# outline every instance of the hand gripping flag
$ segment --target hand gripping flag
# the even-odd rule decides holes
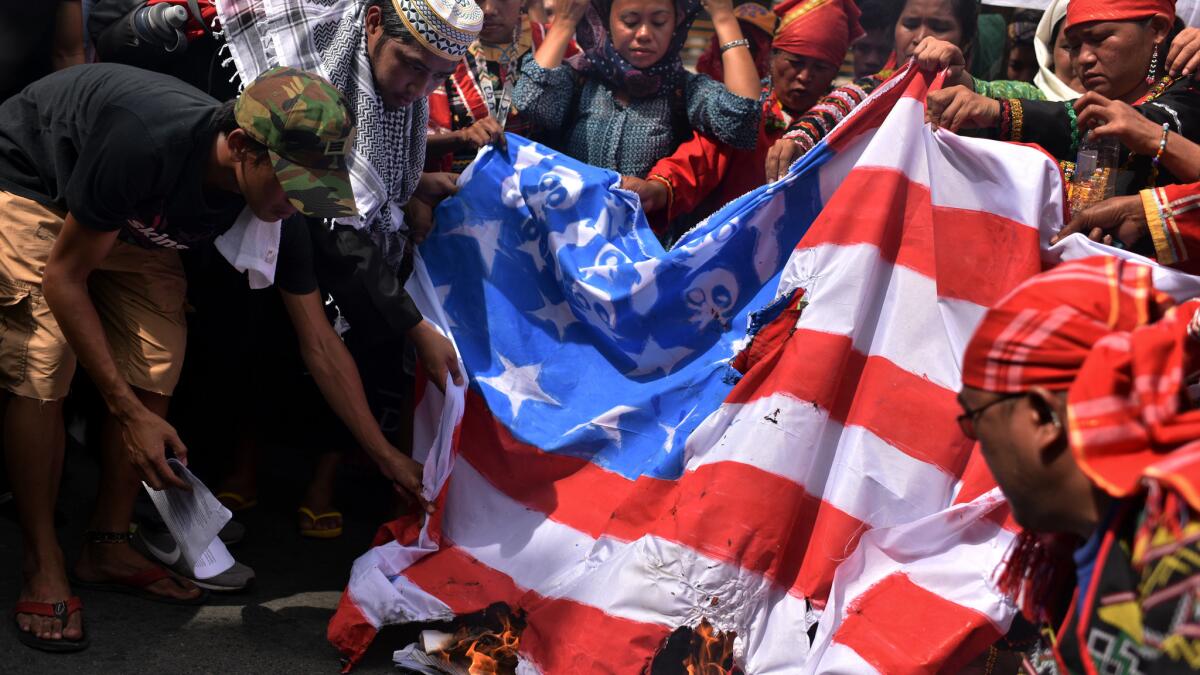
[[[934,133],[922,122],[929,76],[902,70],[778,182],[729,204],[664,252],[617,176],[512,136],[506,153],[485,150],[463,176],[459,196],[445,203],[410,288],[424,312],[454,339],[471,380],[467,390],[422,388],[414,444],[426,464],[426,489],[439,508],[431,519],[389,523],[355,566],[328,635],[353,664],[382,625],[453,617],[503,601],[528,612],[520,649],[528,667],[547,673],[642,672],[674,628],[707,620],[720,631],[734,631],[736,662],[749,673],[957,671],[1007,631],[1015,610],[997,594],[992,578],[1012,538],[1005,503],[955,423],[960,353],[986,307],[1041,267],[1045,241],[1062,225],[1061,181],[1054,162],[1038,149]]]

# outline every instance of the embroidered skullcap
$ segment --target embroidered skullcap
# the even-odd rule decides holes
[[[1175,0],[1070,0],[1067,10],[1065,29],[1082,23],[1102,21],[1128,21],[1146,19],[1156,15],[1163,15],[1169,23],[1173,23],[1176,15]]]
[[[772,46],[776,49],[798,55],[817,59],[836,66],[841,64],[852,42],[862,36],[864,32],[859,22],[861,13],[852,0],[786,0],[773,9],[780,18]]]
[[[764,31],[768,36],[774,33],[777,17],[766,5],[755,2],[743,2],[734,6],[734,15],[738,20],[747,22]]]
[[[1037,385],[1052,390],[1065,390],[1070,387],[1092,348],[1103,337],[1114,331],[1127,331],[1159,318],[1173,303],[1170,297],[1154,290],[1150,267],[1110,257],[1096,257],[1066,263],[1024,282],[986,313],[966,349],[963,359],[963,385],[995,393],[1022,393]]]
[[[473,0],[391,0],[395,10],[411,34],[425,47],[439,57],[454,61],[462,58],[468,48],[477,38],[483,23],[483,12]]]

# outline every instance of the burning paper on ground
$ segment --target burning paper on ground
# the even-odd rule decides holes
[[[518,654],[521,633],[525,626],[524,614],[519,613],[514,615],[506,604],[496,604],[482,612],[464,617],[459,628],[452,633],[435,630],[423,630],[417,642],[395,652],[393,659],[397,667],[424,675],[514,675],[532,671],[523,667]]]

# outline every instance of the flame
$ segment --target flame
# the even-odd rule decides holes
[[[683,664],[686,675],[730,675],[735,672],[733,664],[733,643],[735,636],[734,632],[718,633],[706,619],[702,619],[700,623],[694,630],[691,642],[691,648]]]
[[[467,666],[470,675],[496,675],[515,672],[521,630],[506,614],[498,617],[500,625],[499,630],[492,630],[478,625],[461,627],[454,635],[454,643],[437,654],[448,663],[457,662]]]

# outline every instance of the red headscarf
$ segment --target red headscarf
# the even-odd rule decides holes
[[[1145,19],[1155,15],[1161,15],[1173,23],[1176,15],[1175,0],[1069,0],[1064,29],[1087,22],[1108,21],[1127,21]]]
[[[1186,391],[1186,377],[1200,369],[1200,299],[1176,306],[1172,298],[1154,288],[1151,267],[1111,257],[1097,257],[1069,263],[1028,280],[986,314],[964,354],[963,384],[994,393],[1020,393],[1039,385],[1054,390],[1067,390],[1069,444],[1079,465],[1094,483],[1115,498],[1135,494],[1145,470],[1179,447],[1200,439],[1200,410],[1193,409]]]
[[[1173,302],[1170,297],[1155,291],[1149,267],[1114,258],[1098,257],[1067,263],[1032,278],[1019,286],[987,313],[967,347],[963,361],[963,384],[993,393],[1020,393],[1038,385],[1053,390],[1065,390],[1070,387],[1093,346],[1104,336],[1114,331],[1127,331],[1160,317]]]
[[[1151,267],[1111,257],[1096,257],[1068,263],[1026,281],[986,314],[964,353],[963,384],[994,393],[1021,393],[1035,386],[1067,391],[1067,426],[1069,445],[1079,467],[1097,486],[1114,497],[1126,497],[1140,490],[1143,477],[1169,485],[1196,508],[1200,507],[1200,453],[1188,451],[1191,443],[1200,451],[1200,411],[1192,405],[1185,388],[1188,376],[1200,369],[1200,299],[1176,306],[1171,297],[1154,288]],[[1074,573],[1070,561],[1070,542],[1062,535],[1043,535],[1024,531],[1009,556],[998,586],[1015,599],[1023,596],[1026,614],[1037,619],[1045,601],[1063,587],[1061,581]]]
[[[773,9],[780,18],[773,44],[774,48],[797,55],[818,59],[837,66],[841,64],[852,42],[862,36],[864,32],[859,22],[861,12],[852,0],[785,0]]]

